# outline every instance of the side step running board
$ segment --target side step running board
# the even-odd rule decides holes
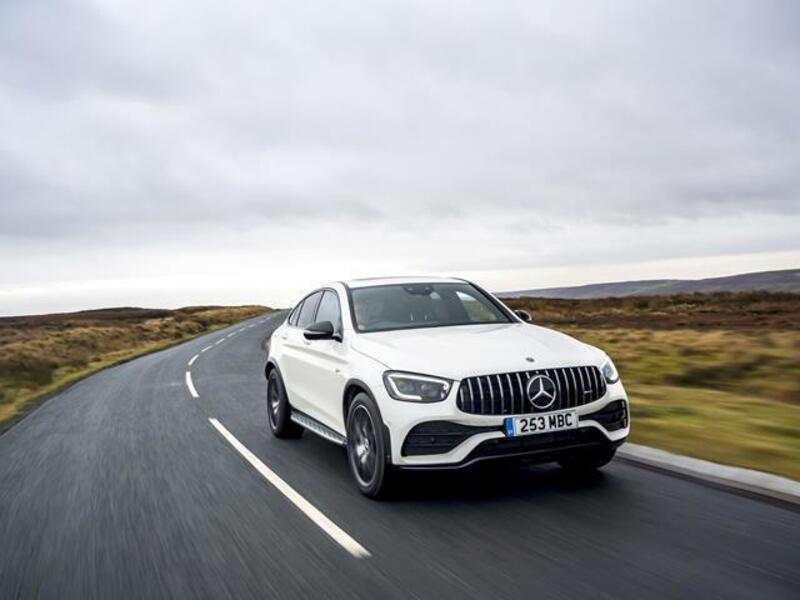
[[[298,411],[291,411],[290,420],[297,424],[327,440],[342,446],[346,446],[346,438],[341,435],[337,432],[313,418],[305,414]]]

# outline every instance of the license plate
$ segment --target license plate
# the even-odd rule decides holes
[[[578,428],[578,416],[576,410],[562,411],[516,417],[507,417],[504,421],[504,429],[507,437],[516,437]]]

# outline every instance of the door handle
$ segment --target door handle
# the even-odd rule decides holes
[[[288,339],[288,335],[285,334],[280,336],[282,340],[286,340]]]

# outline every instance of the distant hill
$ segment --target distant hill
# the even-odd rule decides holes
[[[522,290],[498,293],[502,298],[529,297],[575,299],[636,296],[669,295],[691,293],[758,291],[800,293],[800,269],[758,272],[722,277],[693,280],[670,279],[603,283],[566,287]]]

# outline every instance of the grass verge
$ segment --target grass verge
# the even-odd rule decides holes
[[[197,336],[267,312],[272,310],[262,306],[243,306],[239,307],[194,307],[172,310],[124,308],[51,315],[0,318],[0,431],[15,422],[49,396],[83,378],[107,367],[178,344]]]
[[[553,327],[606,351],[616,361],[631,401],[632,423],[631,441],[703,459],[770,472],[800,480],[800,299],[800,295],[786,294],[748,293],[744,294],[698,294],[682,296],[588,300],[517,299],[508,301],[510,306],[530,310],[538,324]]]

